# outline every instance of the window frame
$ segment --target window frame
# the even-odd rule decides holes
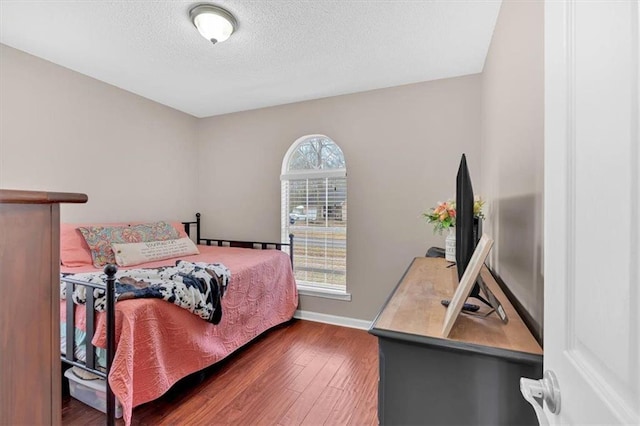
[[[283,159],[280,176],[281,184],[281,233],[283,237],[289,234],[289,208],[288,204],[289,198],[285,198],[285,184],[292,180],[338,178],[344,178],[346,183],[347,174],[346,161],[342,148],[331,138],[322,134],[310,134],[301,137],[293,142],[285,154]],[[289,170],[289,164],[294,154],[301,145],[314,138],[320,138],[327,139],[333,143],[339,149],[344,161],[345,167],[340,168],[320,169],[299,169]],[[339,288],[328,288],[327,284],[319,283],[316,286],[307,282],[297,284],[299,294],[320,297],[350,301],[351,299],[351,294],[347,292],[346,269],[346,239],[345,241],[345,283],[343,287]],[[345,222],[345,232],[348,224],[348,218]],[[349,196],[345,194],[345,202]]]

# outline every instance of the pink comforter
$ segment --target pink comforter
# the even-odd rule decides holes
[[[222,302],[223,314],[220,324],[213,325],[179,307],[162,300],[154,299],[138,299],[121,301],[116,304],[116,350],[109,378],[110,385],[123,407],[123,414],[126,424],[130,424],[133,407],[158,398],[180,379],[221,360],[268,329],[291,319],[296,309],[298,301],[296,286],[288,255],[278,250],[267,250],[198,246],[202,254],[180,258],[192,262],[222,263],[231,270],[231,280]],[[93,344],[106,348],[105,315],[99,314]],[[174,259],[140,265],[135,267],[157,267],[176,263]],[[96,271],[95,267],[62,268],[62,272],[79,272]],[[76,327],[83,328],[85,318],[77,318]],[[66,311],[61,303],[61,320],[65,319]]]

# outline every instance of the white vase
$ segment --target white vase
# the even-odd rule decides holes
[[[454,227],[448,227],[448,234],[445,240],[445,258],[447,261],[454,262],[456,261],[456,233]]]

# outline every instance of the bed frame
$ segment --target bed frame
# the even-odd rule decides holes
[[[116,265],[110,264],[105,266],[104,271],[107,276],[104,284],[95,284],[73,279],[60,277],[66,285],[66,354],[61,356],[61,361],[67,364],[78,367],[105,379],[106,389],[106,423],[110,426],[115,424],[116,399],[107,379],[109,375],[115,352],[115,275],[118,269]],[[95,289],[104,289],[106,296],[106,372],[99,369],[95,362],[96,347],[91,343],[92,337],[95,333],[95,317],[94,298],[93,291],[86,291],[86,315],[85,364],[75,360],[75,305],[71,296],[77,284]],[[181,222],[187,235],[191,237],[191,226],[195,224],[196,232],[196,244],[203,245],[225,247],[234,247],[263,250],[268,249],[282,250],[282,247],[289,246],[289,252],[292,268],[294,258],[293,239],[294,235],[289,233],[289,243],[273,242],[244,241],[208,238],[201,238],[201,213],[196,213],[196,221]]]

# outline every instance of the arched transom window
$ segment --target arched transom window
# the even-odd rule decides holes
[[[281,179],[282,223],[281,227],[283,240],[287,239],[288,234],[294,234],[294,270],[299,289],[339,294],[346,294],[346,248],[347,226],[347,180],[345,159],[342,151],[336,143],[325,135],[307,135],[294,142],[287,152],[283,161]]]

